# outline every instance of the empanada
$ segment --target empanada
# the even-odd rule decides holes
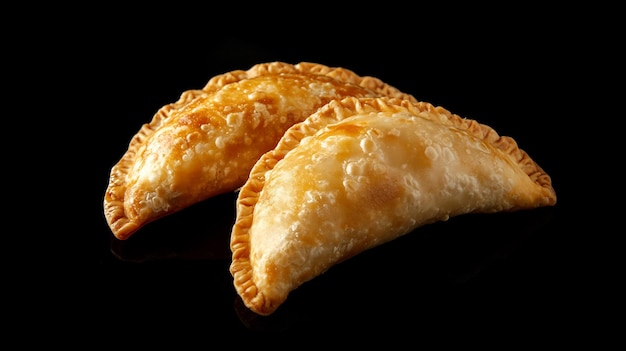
[[[287,128],[303,120],[320,107],[332,100],[348,97],[391,96],[414,101],[413,97],[373,77],[362,77],[349,70],[304,62],[294,65],[281,62],[256,64],[247,71],[238,70],[213,77],[202,90],[185,91],[177,102],[162,107],[154,116],[132,139],[126,152],[118,163],[112,167],[104,199],[104,214],[113,234],[119,239],[126,239],[147,223],[213,196],[235,190],[244,183],[254,162],[265,152],[274,147]]]
[[[369,249],[399,237],[421,226],[462,214],[520,210],[554,205],[557,198],[550,178],[511,137],[500,136],[491,128],[427,103],[385,98],[348,98],[331,102],[288,130],[275,148],[262,156],[254,166],[237,199],[237,213],[231,236],[232,261],[230,268],[236,289],[246,306],[259,315],[271,315],[286,299],[290,292],[340,262]]]

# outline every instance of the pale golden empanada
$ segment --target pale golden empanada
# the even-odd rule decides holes
[[[381,98],[362,99],[348,98],[341,101],[333,101],[287,131],[275,148],[262,156],[252,169],[249,178],[238,194],[236,219],[231,236],[232,262],[230,268],[236,289],[246,306],[259,315],[270,315],[284,302],[291,291],[340,262],[364,251],[394,239],[426,224],[463,214],[521,210],[554,205],[557,199],[549,177],[510,137],[500,136],[490,127],[458,116],[431,104]]]
[[[294,65],[280,62],[253,65],[248,71],[238,70],[213,77],[202,90],[185,91],[177,102],[162,107],[155,115],[132,139],[126,152],[118,163],[112,167],[104,199],[104,214],[113,233],[118,239],[126,239],[147,223],[213,196],[234,190],[243,185],[255,161],[265,152],[274,147],[287,128],[303,120],[318,108],[330,101],[346,97],[391,96],[409,100],[416,99],[373,77],[362,77],[349,70],[304,62]]]

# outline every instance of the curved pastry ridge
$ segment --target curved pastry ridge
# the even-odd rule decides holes
[[[118,239],[125,240],[146,224],[213,196],[238,189],[244,183],[252,166],[261,155],[274,147],[287,128],[302,120],[330,101],[352,96],[363,97],[391,96],[407,99],[415,99],[382,82],[366,77],[361,77],[348,70],[309,63],[293,65],[282,62],[272,62],[252,66],[247,70],[236,70],[215,76],[200,90],[190,90],[182,93],[178,101],[164,106],[133,137],[125,154],[112,168],[104,199],[104,214],[113,233]]]
[[[395,239],[424,225],[462,214],[521,210],[554,205],[556,197],[550,178],[510,137],[503,137],[491,128],[427,103],[391,98],[360,98],[349,97],[326,104],[303,121],[289,128],[275,147],[260,157],[253,167],[237,198],[237,216],[231,234],[232,261],[230,268],[236,289],[246,306],[259,315],[271,315],[287,298],[290,292],[337,264],[366,250]]]

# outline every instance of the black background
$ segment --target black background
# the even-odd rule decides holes
[[[332,5],[314,4],[278,11],[278,5],[245,6],[209,11],[191,7],[165,7],[149,11],[98,8],[66,21],[59,21],[31,57],[47,57],[38,68],[43,74],[34,85],[59,97],[46,106],[61,128],[47,133],[64,150],[54,155],[50,186],[33,190],[64,200],[50,205],[51,219],[31,226],[46,225],[44,238],[33,243],[21,260],[32,261],[35,273],[19,280],[30,285],[20,324],[41,330],[60,330],[47,340],[63,343],[76,343],[75,333],[88,345],[149,345],[172,341],[179,346],[191,341],[203,347],[224,344],[277,345],[288,339],[304,344],[341,340],[356,346],[360,340],[407,340],[417,347],[432,339],[444,343],[504,339],[509,345],[546,340],[558,343],[597,340],[596,335],[612,335],[611,323],[604,323],[614,310],[604,275],[615,258],[603,246],[602,234],[620,232],[609,228],[607,203],[599,197],[609,180],[600,166],[592,122],[607,113],[602,102],[611,98],[592,96],[598,77],[607,77],[606,67],[583,56],[581,52],[602,51],[601,32],[580,23],[584,8],[568,15],[530,8],[490,9],[491,15],[474,16],[486,9],[466,8],[411,9],[389,4],[361,10],[350,8],[340,12]],[[105,222],[102,205],[110,169],[124,153],[132,136],[165,104],[176,101],[184,90],[201,88],[214,75],[270,61],[313,62],[352,69],[356,74],[374,76],[418,98],[493,127],[499,134],[511,136],[551,176],[558,199],[557,206],[522,212],[461,216],[420,228],[405,236],[344,262],[294,291],[283,306],[271,317],[257,317],[242,307],[232,285],[228,240],[234,216],[234,194],[222,195],[150,224],[123,243],[114,238]],[[620,277],[610,276],[608,284]]]

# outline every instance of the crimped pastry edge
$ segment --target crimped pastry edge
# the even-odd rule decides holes
[[[111,169],[108,183],[105,193],[103,205],[105,218],[113,234],[120,240],[125,240],[146,223],[141,224],[134,222],[126,216],[124,207],[125,179],[143,142],[151,135],[171,116],[172,112],[180,109],[197,98],[205,94],[217,91],[226,85],[247,79],[270,74],[293,73],[305,73],[323,75],[367,88],[381,95],[416,101],[412,95],[404,93],[379,79],[369,76],[360,76],[350,70],[339,67],[332,67],[317,63],[307,62],[301,62],[295,65],[279,61],[255,64],[247,70],[235,70],[212,77],[201,90],[195,89],[184,91],[177,101],[163,106],[154,115],[150,122],[143,125],[137,133],[131,138],[127,150],[122,157]]]
[[[253,269],[249,257],[250,251],[249,230],[254,219],[253,212],[265,182],[265,176],[289,151],[298,146],[303,138],[312,135],[325,126],[343,119],[345,114],[351,115],[376,111],[408,111],[412,113],[429,112],[435,114],[441,123],[463,130],[492,145],[510,156],[533,181],[544,189],[545,197],[536,206],[552,206],[556,204],[556,194],[552,186],[551,178],[524,150],[520,149],[513,137],[501,136],[491,127],[471,119],[463,118],[442,107],[437,107],[427,102],[418,102],[402,99],[385,97],[375,98],[358,98],[348,97],[341,100],[332,101],[319,109],[304,121],[296,124],[287,130],[275,148],[264,154],[252,168],[247,182],[240,190],[237,201],[237,217],[232,230],[230,243],[232,254],[230,270],[237,291],[246,306],[259,315],[271,315],[283,301],[273,301],[265,296],[257,287],[253,278]]]

